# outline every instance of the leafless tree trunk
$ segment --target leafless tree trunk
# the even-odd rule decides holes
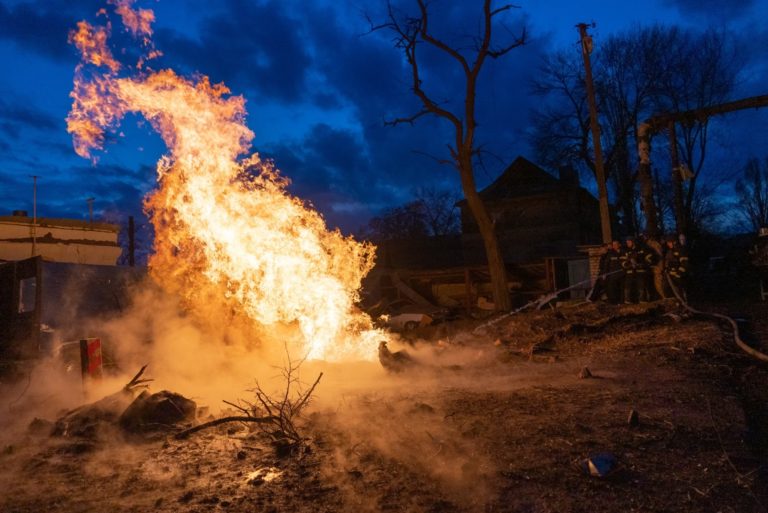
[[[451,162],[459,173],[464,194],[470,210],[476,221],[483,240],[491,278],[495,308],[501,312],[511,309],[511,301],[507,284],[506,269],[493,223],[477,191],[474,172],[473,159],[479,151],[474,138],[477,124],[475,118],[475,101],[478,76],[487,58],[495,59],[524,44],[526,35],[524,30],[508,44],[497,47],[492,43],[493,18],[515,7],[508,5],[493,8],[491,0],[483,0],[483,15],[482,34],[477,39],[468,59],[461,50],[434,36],[430,30],[427,4],[426,0],[416,0],[419,11],[418,17],[404,17],[397,15],[390,3],[389,7],[389,20],[384,24],[373,29],[391,29],[396,35],[396,47],[403,51],[411,70],[412,90],[421,102],[423,109],[410,117],[394,119],[387,124],[411,123],[425,115],[433,115],[446,120],[454,127],[455,140],[449,146]],[[455,112],[443,107],[424,91],[420,71],[420,63],[417,52],[422,44],[428,45],[452,58],[463,71],[464,81],[464,112]]]

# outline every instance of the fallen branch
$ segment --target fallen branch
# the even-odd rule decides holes
[[[226,423],[233,422],[238,422],[263,423],[263,424],[275,422],[276,418],[271,416],[263,417],[241,416],[230,416],[217,419],[189,428],[178,433],[173,437],[176,439],[184,439],[197,432]]]
[[[148,388],[146,384],[154,380],[152,379],[140,379],[149,364],[145,364],[138,372],[122,389],[127,392],[132,392],[136,388]]]

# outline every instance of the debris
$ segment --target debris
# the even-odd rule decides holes
[[[178,423],[195,419],[196,403],[176,393],[165,390],[154,394],[144,391],[128,406],[118,419],[119,425],[125,430],[133,433],[167,428]]]
[[[389,372],[399,373],[416,364],[415,360],[404,350],[397,351],[393,353],[388,349],[386,341],[381,341],[379,345],[378,354],[381,365]]]
[[[484,297],[480,296],[477,301],[476,305],[479,309],[489,311],[495,311],[496,309],[495,304]]]
[[[588,367],[584,366],[581,370],[578,377],[581,379],[588,379],[593,377],[592,373]]]
[[[27,428],[27,432],[32,435],[45,436],[50,435],[54,427],[53,423],[47,420],[36,417],[30,422]]]
[[[252,472],[250,472],[246,478],[246,484],[257,486],[266,483],[268,483],[280,477],[283,473],[278,468],[272,467],[264,467]]]
[[[411,331],[421,326],[427,326],[432,324],[433,320],[430,316],[422,313],[403,313],[387,317],[385,321],[387,325],[394,329],[397,329],[403,331]]]
[[[190,502],[194,495],[194,491],[187,491],[187,492],[180,496],[178,500],[178,502],[185,503]]]
[[[637,411],[633,409],[629,412],[627,423],[630,427],[635,427],[639,425],[639,416]]]
[[[129,382],[123,387],[123,391],[130,392],[138,388],[148,388],[147,382],[148,383],[154,380],[152,379],[140,379],[147,367],[146,363]]]
[[[175,439],[185,439],[196,432],[219,425],[231,422],[240,422],[261,423],[266,424],[275,422],[279,418],[272,416],[263,417],[241,416],[230,416],[213,420],[190,428],[180,432],[175,435]]]
[[[411,409],[411,413],[434,414],[435,410],[431,405],[424,403],[420,402],[415,404],[413,408]]]
[[[587,474],[594,477],[606,477],[615,470],[617,463],[616,457],[610,453],[606,452],[593,455],[584,460],[582,464],[582,470]]]
[[[132,394],[123,389],[96,402],[82,406],[67,412],[56,420],[52,432],[52,436],[73,437],[95,439],[103,427],[115,424],[120,415],[132,401]]]

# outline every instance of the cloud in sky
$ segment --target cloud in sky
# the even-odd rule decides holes
[[[718,0],[669,0],[668,3],[676,7],[682,16],[697,16],[720,22],[744,17],[750,13],[755,4],[755,0],[730,0],[726,1]]]
[[[139,5],[158,10],[156,44],[165,54],[155,66],[172,67],[186,73],[203,73],[247,98],[248,124],[256,132],[255,149],[276,161],[277,167],[292,180],[291,191],[320,208],[330,223],[352,231],[378,210],[408,201],[413,188],[425,185],[449,186],[459,191],[456,171],[436,161],[448,157],[446,144],[453,142],[450,124],[424,116],[413,125],[385,126],[384,121],[417,112],[422,108],[412,93],[408,66],[394,46],[391,32],[371,32],[365,13],[377,21],[383,20],[382,1],[225,0],[217,3],[175,0],[138,1]],[[98,0],[51,0],[44,2],[0,0],[0,56],[12,56],[16,63],[35,62],[42,70],[18,82],[8,73],[0,82],[0,177],[7,186],[0,191],[0,205],[12,205],[15,197],[26,197],[30,168],[43,169],[62,198],[96,196],[97,204],[134,211],[154,178],[153,163],[162,151],[157,140],[127,122],[96,169],[74,156],[64,125],[68,90],[57,90],[70,81],[76,59],[74,50],[66,44],[67,34],[79,18],[90,18],[104,3]],[[486,152],[487,169],[477,171],[480,186],[489,182],[520,153],[532,157],[526,136],[530,112],[538,100],[529,91],[541,55],[554,46],[572,45],[577,36],[572,23],[556,31],[547,24],[549,7],[530,1],[509,13],[498,33],[501,39],[515,37],[523,22],[546,31],[530,31],[529,43],[498,61],[488,61],[482,73],[478,95],[478,137]],[[463,47],[470,46],[477,27],[477,3],[435,0],[434,30]],[[425,48],[424,85],[436,99],[461,110],[461,71],[452,60]],[[692,10],[729,19],[747,18],[756,3],[677,0],[647,6],[650,12],[682,12],[684,17],[668,18],[668,23],[682,22]],[[610,10],[612,19],[600,20],[601,10],[584,13],[603,27],[627,27],[639,21]],[[50,198],[45,205],[60,215],[81,211],[67,200]],[[57,102],[30,96],[41,89],[40,76],[49,76]],[[119,45],[125,36],[116,30],[114,35]],[[752,58],[765,60],[756,51]],[[91,192],[81,192],[85,183]]]
[[[0,131],[13,138],[18,138],[22,129],[26,127],[36,130],[42,130],[49,131],[62,129],[65,126],[63,120],[55,118],[54,116],[42,110],[17,103],[10,103],[8,100],[0,98]]]

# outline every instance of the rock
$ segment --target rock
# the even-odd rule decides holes
[[[635,427],[639,425],[639,416],[637,411],[633,409],[629,412],[627,423],[630,427]]]
[[[593,377],[593,376],[589,368],[585,366],[581,370],[578,377],[581,379],[588,379]]]
[[[196,412],[196,403],[178,394],[167,391],[163,391],[153,394],[144,391],[127,407],[118,420],[119,425],[125,430],[132,433],[161,430],[181,422],[194,420]]]
[[[246,458],[247,454],[245,451],[241,450],[242,451],[238,451],[236,455],[237,460],[243,460]]]

